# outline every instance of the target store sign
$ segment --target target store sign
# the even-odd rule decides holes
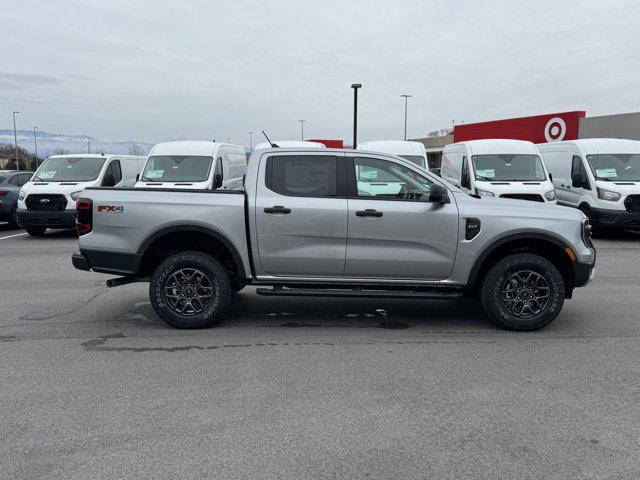
[[[557,141],[577,139],[578,135],[580,118],[586,117],[586,112],[581,111],[568,112],[549,114],[470,124],[456,125],[454,129],[454,142],[472,140],[496,138],[526,140],[535,143],[545,143]]]

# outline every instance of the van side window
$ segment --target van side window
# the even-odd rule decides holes
[[[106,169],[103,181],[102,186],[112,187],[116,185],[121,181],[122,177],[121,169],[119,160],[113,160]]]
[[[572,179],[575,174],[581,174],[585,179],[589,179],[581,157],[577,155],[574,155],[572,160],[571,177]],[[588,190],[590,190],[590,187],[582,187]]]
[[[469,189],[471,188],[470,175],[469,170],[469,166],[468,161],[466,156],[463,156],[462,162],[461,177],[461,184],[460,182],[461,187]]]
[[[334,156],[300,155],[288,155],[286,156],[272,156],[268,158],[266,168],[266,186],[271,190],[282,195],[310,197],[336,197],[338,190],[338,158]]]

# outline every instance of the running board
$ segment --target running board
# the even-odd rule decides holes
[[[342,289],[334,288],[320,289],[276,287],[272,288],[257,288],[256,293],[262,296],[291,296],[314,297],[332,297],[355,298],[402,298],[425,299],[454,299],[463,297],[462,290],[446,289],[414,290],[386,290]]]

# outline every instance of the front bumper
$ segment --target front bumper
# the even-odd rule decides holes
[[[640,212],[628,212],[624,210],[592,209],[592,210],[595,215],[595,224],[598,226],[640,230]]]
[[[593,263],[574,262],[574,287],[582,287],[588,284],[593,279],[595,271],[595,259]]]
[[[34,211],[23,209],[17,209],[17,217],[20,223],[25,227],[40,227],[64,229],[67,228],[75,228],[77,215],[75,210],[51,211]]]

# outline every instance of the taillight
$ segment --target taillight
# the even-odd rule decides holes
[[[8,194],[10,192],[7,190],[0,190],[0,196],[3,196]]]
[[[91,199],[87,198],[79,198],[76,202],[77,219],[76,220],[76,227],[78,235],[81,236],[86,234],[92,231],[93,209],[93,203]]]

